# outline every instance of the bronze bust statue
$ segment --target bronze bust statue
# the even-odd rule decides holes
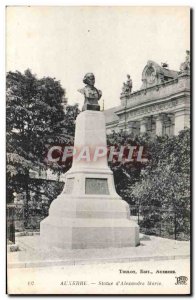
[[[78,91],[84,95],[84,104],[82,110],[82,111],[87,110],[95,110],[99,111],[100,109],[98,102],[102,95],[102,92],[94,87],[95,81],[95,77],[93,73],[87,73],[84,77],[83,82],[86,84],[85,87],[79,90]]]

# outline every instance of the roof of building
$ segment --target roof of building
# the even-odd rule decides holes
[[[177,77],[179,73],[178,71],[168,69],[164,67],[160,67],[165,77],[176,78],[177,78]]]
[[[117,111],[122,107],[120,105],[112,108],[110,108],[104,111],[105,119],[106,119],[106,123],[110,123],[116,121],[120,120],[119,119],[119,117],[114,113]]]
[[[162,64],[161,66],[157,63],[153,61],[149,60],[144,68],[142,72],[142,84],[141,89],[145,89],[149,87],[154,86],[163,82],[167,82],[169,80],[175,79],[178,77],[179,73],[178,71],[172,70],[169,69],[167,64]],[[164,67],[162,66],[165,65]]]
[[[136,94],[144,89],[152,88],[161,82],[162,80],[166,82],[176,79],[179,75],[179,71],[171,70],[166,66],[166,67],[161,66],[155,62],[150,60],[149,60],[142,73],[142,79],[143,83],[141,87],[138,91],[132,92],[133,93],[129,95],[129,98]],[[106,125],[107,124],[120,121],[118,115],[114,112],[116,112],[124,108],[122,105],[121,105],[110,108],[104,111],[106,121]],[[149,84],[147,83],[146,76],[148,76],[148,74],[146,74],[147,69],[152,66],[153,66],[156,71],[157,75],[156,77],[157,79],[159,75],[161,79],[161,80],[158,81],[158,78],[157,81],[155,83]],[[123,98],[121,94],[121,99]]]
[[[151,60],[150,59],[147,63],[147,64],[144,68],[142,73],[142,77],[143,77],[147,74],[145,74],[147,69],[152,66],[153,66],[158,74],[159,74],[159,73],[164,75],[164,77],[175,78],[179,75],[179,71],[169,69],[169,66],[164,67],[155,62]]]

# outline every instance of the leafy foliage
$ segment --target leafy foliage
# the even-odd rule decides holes
[[[144,146],[146,152],[146,156],[149,160],[147,164],[135,163],[124,165],[116,164],[116,162],[112,163],[112,167],[116,181],[118,181],[117,190],[121,197],[125,199],[129,203],[133,205],[138,205],[143,217],[141,224],[141,228],[159,228],[163,224],[169,223],[168,232],[172,227],[176,234],[188,238],[190,231],[190,130],[186,129],[177,136],[167,137],[169,136],[158,137],[154,137],[147,135],[140,137],[136,137],[135,140],[130,140],[129,136],[122,137],[122,134],[115,134],[115,139],[116,143],[125,145],[129,143],[132,145],[139,143]],[[112,136],[111,141],[115,140]]]
[[[7,126],[7,152],[16,153],[32,163],[31,167],[35,165],[44,167],[44,161],[45,145],[56,138],[57,133],[59,135],[63,134],[65,118],[63,107],[63,101],[65,93],[60,84],[60,82],[48,77],[45,77],[41,79],[37,79],[35,75],[32,74],[30,70],[26,70],[24,74],[17,72],[8,72],[6,84],[7,84],[7,99],[6,114],[7,118],[6,122]]]
[[[8,72],[6,80],[7,94],[6,104],[7,146],[7,202],[13,202],[13,192],[20,193],[26,193],[26,208],[29,208],[29,204],[31,200],[31,193],[40,182],[31,179],[29,175],[30,170],[35,170],[38,172],[50,168],[55,172],[62,173],[66,168],[58,165],[52,165],[48,164],[46,157],[48,149],[51,145],[56,145],[73,143],[73,135],[75,128],[75,119],[79,111],[77,105],[72,106],[68,105],[65,107],[66,102],[65,95],[65,91],[61,86],[60,82],[53,78],[47,77],[38,79],[30,70],[26,70],[23,74],[19,72]],[[44,192],[50,203],[50,195],[53,195],[52,190],[56,190],[55,185],[52,183],[50,193],[47,188]],[[68,169],[69,165],[65,167]],[[57,181],[56,185],[59,185]]]
[[[133,162],[126,162],[123,160],[119,162],[115,156],[111,163],[109,161],[109,165],[112,170],[114,174],[114,179],[117,192],[120,196],[130,204],[135,204],[135,200],[131,197],[134,184],[140,180],[140,175],[142,171],[146,168],[147,164],[146,162],[138,162],[137,159],[138,151],[140,146],[143,146],[143,153],[142,157],[149,159],[150,157],[150,153],[149,149],[148,149],[152,142],[152,137],[148,135],[142,136],[137,136],[133,137],[128,135],[123,132],[121,133],[114,133],[107,136],[107,142],[108,146],[114,146],[116,152],[119,152],[121,145],[125,147],[124,151],[125,157],[127,157],[126,146],[135,146],[137,147],[133,154]]]

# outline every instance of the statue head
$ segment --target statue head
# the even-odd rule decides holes
[[[83,84],[84,83],[90,86],[94,86],[95,82],[95,77],[93,73],[88,73],[84,76],[83,80]]]
[[[84,95],[84,104],[82,110],[95,110],[99,111],[100,109],[98,102],[102,95],[102,92],[94,87],[95,83],[95,77],[93,73],[88,73],[84,76],[83,81],[84,85],[85,83],[85,87],[79,90],[78,91]]]

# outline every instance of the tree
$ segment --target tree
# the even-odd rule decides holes
[[[124,132],[120,133],[115,133],[115,132],[107,136],[107,141],[108,147],[115,147],[115,152],[119,152],[121,146],[125,146],[123,158],[127,157],[128,146],[136,146],[137,148],[133,153],[133,157],[134,161],[125,163],[123,160],[119,162],[117,157],[114,156],[114,159],[108,163],[113,172],[114,176],[115,186],[118,194],[125,200],[130,204],[135,204],[135,199],[131,196],[133,187],[136,182],[140,180],[140,175],[142,170],[146,168],[147,163],[137,161],[137,156],[140,145],[144,147],[143,158],[150,158],[150,153],[149,148],[152,142],[152,137],[148,135],[142,136],[132,136]]]
[[[29,188],[31,185],[29,171],[34,170],[47,169],[46,158],[47,149],[49,145],[62,143],[66,144],[70,142],[70,136],[73,135],[74,119],[79,111],[76,104],[73,109],[67,105],[66,114],[64,110],[65,96],[65,91],[61,86],[60,82],[54,78],[46,77],[39,79],[29,70],[26,70],[23,75],[21,72],[8,72],[6,81],[7,93],[6,109],[7,141],[7,190],[8,202],[13,200],[13,191],[20,192],[25,190],[26,194],[26,210],[28,215],[28,204],[30,200],[30,192]],[[57,166],[49,166],[55,170],[57,172]],[[58,172],[63,171],[58,165]]]
[[[32,74],[30,70],[26,70],[24,75],[19,72],[8,72],[7,77],[7,105],[6,109],[7,121],[7,133],[8,149],[30,161],[33,161],[35,164],[44,162],[44,152],[46,143],[51,141],[63,134],[63,127],[65,116],[63,106],[63,101],[65,92],[62,88],[59,81],[48,77],[45,77],[41,79],[37,79],[35,75]]]
[[[178,136],[170,137],[165,137],[161,140],[156,137],[154,144],[154,151],[152,148],[151,159],[147,167],[142,173],[138,182],[133,186],[132,195],[133,198],[136,203],[141,206],[141,212],[143,216],[143,220],[141,223],[141,227],[148,228],[160,228],[161,223],[168,224],[168,234],[172,234],[181,238],[188,238],[190,233],[190,130],[188,129],[181,132]]]
[[[119,162],[114,159],[110,164],[112,171],[113,169],[116,188],[119,195],[130,204],[139,206],[143,219],[140,224],[140,228],[146,232],[160,234],[161,228],[161,223],[166,228],[163,234],[185,239],[189,237],[190,231],[190,130],[186,129],[177,136],[170,137],[165,135],[161,137],[147,134],[133,137],[128,134],[122,133],[114,133],[108,136],[108,146],[115,146],[118,152],[121,146],[144,146],[144,156],[149,159],[147,163],[141,163],[134,161],[131,163],[125,163]]]

